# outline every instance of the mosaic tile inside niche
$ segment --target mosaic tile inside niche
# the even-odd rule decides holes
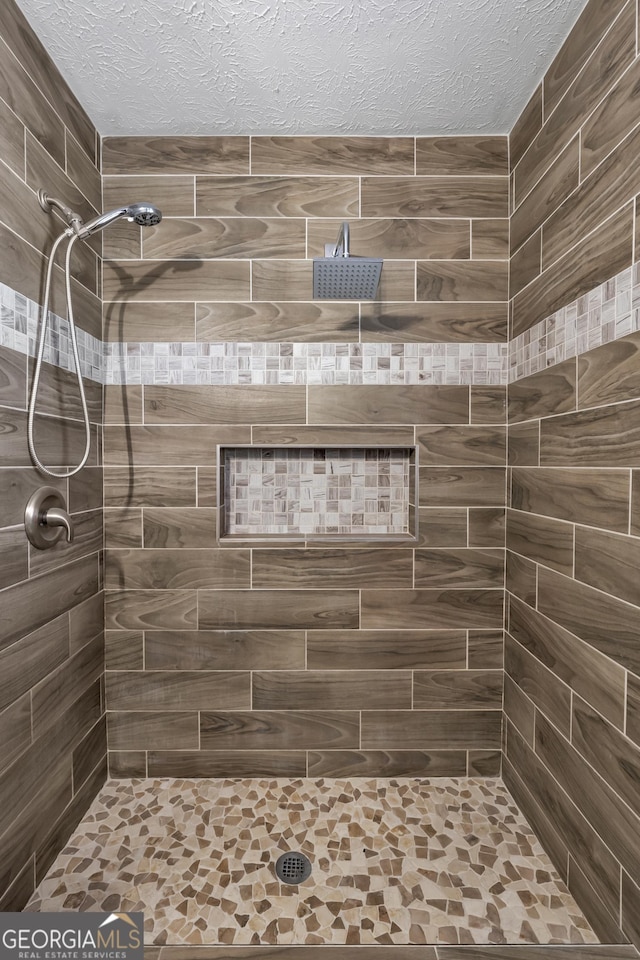
[[[378,780],[358,778],[347,780],[108,780],[27,906],[26,911],[144,911],[147,944],[377,944],[598,943],[595,936],[501,781],[484,779]],[[279,854],[294,850],[307,854],[314,866],[310,879],[299,885],[280,884],[273,871]]]
[[[351,449],[307,448],[303,449],[225,448],[224,453],[225,535],[332,535],[410,535],[410,451],[398,449]]]

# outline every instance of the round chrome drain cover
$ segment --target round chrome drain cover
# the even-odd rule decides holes
[[[292,852],[281,855],[278,859],[275,866],[275,871],[278,878],[283,882],[289,884],[299,884],[308,878],[311,874],[312,869],[310,861],[304,854],[297,852]]]

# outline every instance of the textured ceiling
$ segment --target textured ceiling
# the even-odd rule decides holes
[[[587,0],[18,0],[20,6],[102,134],[190,134],[425,135],[460,133],[507,133],[583,8]]]

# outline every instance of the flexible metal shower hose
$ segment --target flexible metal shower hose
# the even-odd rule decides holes
[[[28,447],[33,462],[42,473],[53,478],[69,478],[79,472],[86,464],[89,456],[91,443],[89,416],[81,370],[72,302],[70,268],[70,259],[74,243],[78,238],[72,230],[68,228],[54,242],[47,267],[42,310],[42,318],[39,343],[28,411]],[[49,304],[54,263],[58,248],[65,237],[69,238],[65,259],[65,287],[68,323],[83,414],[85,433],[85,450],[81,461],[77,466],[66,472],[55,472],[44,465],[37,455],[34,436],[34,426],[36,402],[46,341],[46,335],[49,322]]]

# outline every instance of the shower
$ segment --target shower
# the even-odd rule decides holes
[[[161,222],[162,214],[157,207],[146,201],[130,204],[101,214],[85,223],[81,216],[61,201],[40,190],[37,195],[41,206],[48,213],[56,212],[68,225],[53,243],[47,267],[42,309],[42,318],[36,362],[28,410],[28,449],[34,465],[47,476],[58,478],[68,478],[79,472],[86,465],[90,450],[90,423],[80,365],[72,302],[70,271],[71,254],[76,241],[86,239],[122,217],[141,226],[154,226]],[[45,466],[38,457],[35,445],[34,432],[35,410],[49,319],[49,305],[53,268],[58,247],[66,238],[68,242],[65,257],[64,274],[68,324],[83,414],[85,434],[85,449],[80,463],[67,472],[56,472]]]

